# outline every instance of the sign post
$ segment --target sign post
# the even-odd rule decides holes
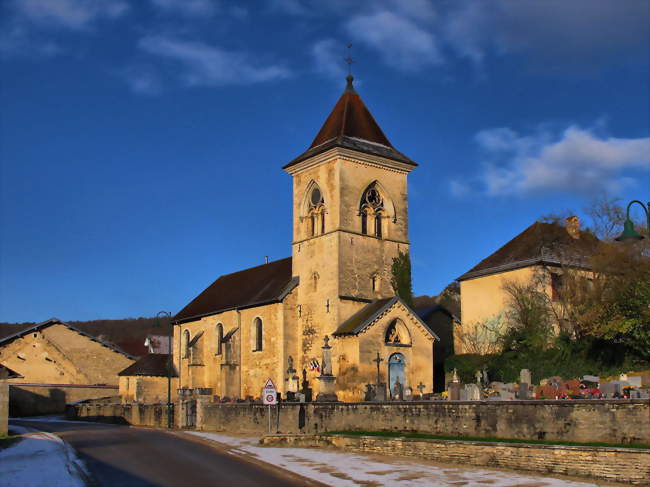
[[[271,434],[271,405],[277,404],[277,390],[271,378],[269,378],[264,385],[262,391],[263,404],[268,405],[268,433]]]

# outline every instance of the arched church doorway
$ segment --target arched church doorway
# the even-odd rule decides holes
[[[403,392],[405,385],[405,357],[400,353],[395,353],[390,356],[388,365],[389,371],[389,386],[390,396],[392,400],[403,399]]]

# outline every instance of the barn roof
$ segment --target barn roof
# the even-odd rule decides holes
[[[173,365],[170,367],[169,354],[149,354],[142,357],[134,363],[117,374],[120,376],[140,376],[177,377],[178,375]]]

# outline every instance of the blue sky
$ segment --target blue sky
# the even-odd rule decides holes
[[[161,310],[177,311],[221,274],[291,255],[291,181],[280,167],[307,148],[344,88],[346,45],[351,42],[357,89],[394,146],[421,164],[409,177],[411,238],[415,294],[434,294],[544,214],[572,210],[580,214],[592,198],[607,194],[625,199],[650,199],[650,3],[645,0],[450,1],[406,0],[343,1],[289,0],[230,2],[222,0],[7,0],[0,5],[1,106],[0,111],[0,321],[39,321],[54,316],[67,320],[150,316]]]

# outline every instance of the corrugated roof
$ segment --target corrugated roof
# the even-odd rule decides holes
[[[292,278],[292,259],[291,257],[233,273],[221,276],[179,312],[175,317],[176,323],[194,319],[232,309],[250,307],[281,301],[298,283],[298,278]]]
[[[585,268],[589,268],[589,259],[596,251],[601,242],[594,235],[587,231],[580,231],[580,238],[574,239],[568,233],[565,227],[556,223],[548,223],[536,222],[464,274],[458,278],[459,281],[537,264],[566,265]]]
[[[169,372],[171,369],[171,377],[177,377],[178,375],[176,370],[172,365],[170,370],[169,364],[170,362],[168,354],[149,354],[144,356],[117,374],[120,376],[145,376],[168,377]]]
[[[352,85],[352,77],[348,75],[346,88],[307,151],[296,158],[284,167],[286,169],[303,160],[335,147],[343,147],[403,162],[417,167],[417,164],[394,148],[377,123]]]
[[[56,324],[61,324],[85,337],[129,358],[133,360],[137,358],[111,343],[89,334],[75,327],[56,318],[50,318],[50,319],[27,327],[23,327],[19,325],[21,329],[10,335],[3,337],[0,341],[0,346],[22,337],[29,333],[37,331]]]

